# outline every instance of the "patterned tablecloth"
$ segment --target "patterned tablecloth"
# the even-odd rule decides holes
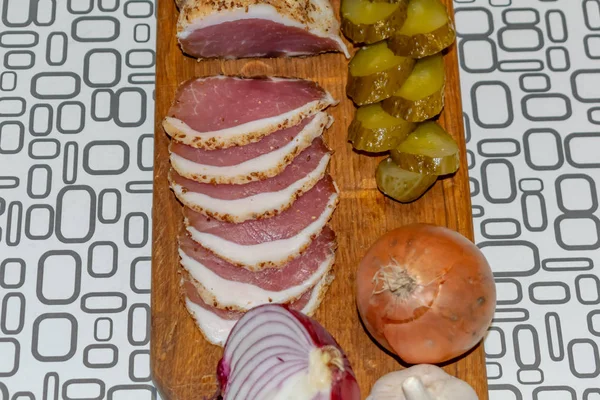
[[[152,185],[155,6],[151,0],[0,0],[0,369],[0,400],[113,399],[157,399],[149,374],[150,217]],[[600,400],[600,308],[598,186],[600,179],[600,92],[600,0],[455,0],[476,240],[494,267],[498,288],[498,310],[486,344],[491,400]]]

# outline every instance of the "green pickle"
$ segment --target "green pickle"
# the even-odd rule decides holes
[[[349,128],[348,135],[348,139],[352,144],[354,149],[374,153],[388,151],[397,147],[415,128],[416,124],[391,116],[383,110],[380,103],[363,106],[357,109],[355,116]]]
[[[451,174],[457,171],[460,163],[459,156],[459,148],[456,142],[441,126],[434,122],[430,121],[419,125],[399,146],[390,152],[391,157],[399,167],[412,172],[438,176]]]
[[[382,106],[385,111],[394,116],[412,122],[421,122],[432,118],[441,112],[444,105],[445,71],[443,56],[439,53],[438,54],[418,60],[411,71],[411,73],[402,85],[393,95],[383,101]]]
[[[420,58],[435,54],[450,46],[454,42],[456,35],[454,27],[447,10],[440,0],[410,0],[408,4],[407,15],[405,22],[389,39],[391,49],[398,55]]]
[[[380,1],[362,0],[342,0],[341,7],[341,29],[345,36],[355,43],[360,43],[371,44],[389,38],[397,29],[401,28],[405,21],[407,16],[407,8],[408,0]]]
[[[357,52],[349,63],[348,72],[348,79],[346,90],[349,97],[359,106],[378,102],[392,96],[396,91],[400,89],[410,75],[415,65],[415,60],[407,57],[398,56],[394,55],[388,47],[386,42],[381,42],[376,44],[365,46]]]
[[[399,202],[406,203],[412,202],[420,197],[435,183],[437,176],[412,172],[401,168],[394,162],[392,158],[388,157],[380,162],[376,171],[376,182],[380,191]]]

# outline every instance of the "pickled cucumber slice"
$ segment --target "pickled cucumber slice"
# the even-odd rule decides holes
[[[408,0],[395,0],[381,1],[359,0],[342,0],[341,7],[342,20],[341,27],[343,33],[352,41],[356,43],[363,43],[368,44],[377,42],[390,37],[392,34],[404,24],[407,14],[407,8]]]
[[[390,152],[391,157],[396,163],[400,167],[409,171],[414,172],[431,175],[445,175],[453,173],[457,171],[460,163],[459,156],[459,149],[458,145],[452,137],[438,124],[430,121],[420,125],[395,149]]]
[[[390,37],[390,48],[398,55],[407,56],[415,58],[422,58],[439,52],[448,47],[454,42],[456,35],[453,23],[448,14],[446,7],[442,4],[440,0],[410,0],[408,6],[407,13],[407,17],[403,26]]]
[[[415,64],[415,60],[410,58],[394,55],[392,51],[388,48],[386,42],[382,42],[372,45],[366,46],[359,50],[353,57],[349,64],[348,79],[346,90],[349,97],[358,105],[372,104],[392,96],[403,84],[409,76]]]
[[[411,202],[417,199],[427,191],[435,182],[437,178],[435,175],[422,174],[409,171],[401,168],[389,157],[380,162],[376,171],[376,182],[380,191],[392,198],[400,202],[405,203]]]
[[[382,106],[385,111],[394,116],[412,122],[420,122],[431,118],[440,113],[444,104],[445,72],[444,62],[442,56],[439,52],[438,54],[418,60],[415,65],[410,74],[399,90],[396,91],[393,96],[383,101]]]
[[[355,116],[349,128],[348,137],[354,148],[358,150],[375,153],[387,151],[395,148],[415,129],[416,124],[391,116],[383,110],[380,103],[363,106],[357,109]]]

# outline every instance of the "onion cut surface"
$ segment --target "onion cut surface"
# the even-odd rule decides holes
[[[269,304],[254,308],[248,312],[236,323],[229,336],[225,346],[223,357],[219,363],[217,372],[223,400],[323,400],[327,399],[360,400],[360,392],[357,382],[349,362],[343,351],[332,336],[316,321],[301,313],[290,309],[283,305]]]

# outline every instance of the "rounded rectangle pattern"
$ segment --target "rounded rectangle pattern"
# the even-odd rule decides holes
[[[71,31],[71,37],[77,41],[84,42],[110,42],[114,40],[119,36],[120,30],[120,21],[113,17],[94,16],[92,17],[80,17],[73,21]]]
[[[68,243],[81,243],[85,242],[91,238],[95,230],[96,210],[96,194],[90,186],[76,185],[65,187],[59,191],[56,206],[56,235],[61,242]],[[68,206],[73,203],[79,205],[75,208]]]

